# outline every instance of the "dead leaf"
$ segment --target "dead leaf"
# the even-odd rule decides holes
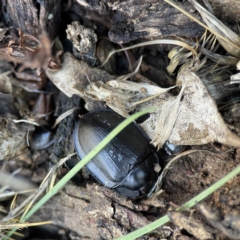
[[[94,82],[100,81],[105,82],[110,80],[114,77],[102,70],[97,68],[93,68],[89,67],[87,63],[83,61],[76,59],[73,55],[69,53],[65,53],[63,57],[63,61],[61,69],[55,69],[45,68],[46,74],[50,80],[54,83],[59,90],[69,97],[72,97],[74,94],[79,95],[84,98],[85,96],[85,89],[89,82],[89,81]]]
[[[240,147],[240,138],[229,130],[218,111],[217,106],[199,77],[194,72],[190,71],[188,67],[184,67],[179,73],[177,79],[177,83],[180,87],[182,85],[184,89],[183,97],[179,105],[179,109],[177,118],[168,139],[172,143],[178,145],[200,145],[210,143],[216,141],[223,144],[231,146]],[[165,111],[165,116],[160,117],[156,112],[151,114],[151,117],[141,124],[141,126],[150,138],[155,140],[153,142],[155,146],[162,147],[161,130],[166,128],[166,121],[163,119],[170,119],[170,121],[175,121],[168,117],[172,112],[172,110]],[[162,100],[158,102],[156,98],[155,103],[149,102],[150,106],[158,104],[160,110],[166,103]],[[167,101],[175,101],[168,97]]]

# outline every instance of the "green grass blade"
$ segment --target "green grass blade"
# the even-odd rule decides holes
[[[240,166],[239,166],[208,188],[184,204],[180,207],[175,210],[180,211],[182,211],[186,209],[190,208],[207,197],[214,192],[219,188],[222,186],[232,178],[239,174],[240,174]],[[116,239],[119,240],[130,240],[135,239],[144,235],[152,231],[157,228],[162,226],[169,221],[170,221],[169,217],[166,215],[146,226],[139,229],[131,233],[126,235]]]

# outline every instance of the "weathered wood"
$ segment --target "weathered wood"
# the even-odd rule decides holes
[[[101,22],[106,24],[104,25],[109,28],[109,37],[111,41],[119,43],[126,43],[141,38],[145,38],[173,36],[194,37],[202,36],[204,29],[176,9],[164,2],[164,0],[140,0],[121,1],[113,3],[110,1],[103,1],[99,2],[93,1],[75,0],[71,10],[78,14],[77,9],[84,9],[87,13],[84,17],[92,20],[97,19],[93,12],[97,12],[102,18]],[[185,10],[192,13],[196,18],[201,19],[189,2],[184,2],[183,4],[179,3]],[[103,20],[111,18],[111,22]]]
[[[1,12],[2,17],[5,24],[10,27],[14,27],[19,28],[24,32],[30,34],[34,36],[38,36],[40,34],[47,33],[52,40],[57,34],[59,26],[61,14],[61,0],[43,0],[39,1],[29,0],[21,1],[23,0],[0,0]]]
[[[125,234],[129,231],[142,227],[151,222],[142,213],[149,210],[149,207],[140,204],[136,204],[122,196],[120,196],[111,190],[95,184],[87,184],[86,188],[82,187],[78,187],[70,183],[56,196],[46,203],[35,215],[31,217],[30,221],[33,222],[45,221],[50,219],[60,226],[75,232],[77,236],[83,239],[115,239]],[[155,239],[169,236],[170,233],[164,229],[161,228],[150,234],[155,236]],[[114,197],[115,203],[111,202]]]
[[[112,26],[109,35],[110,39],[114,42],[127,42],[135,40],[139,38],[145,38],[160,37],[173,36],[196,37],[201,36],[204,30],[199,25],[192,21],[187,17],[171,6],[163,1],[155,0],[140,1],[136,0],[132,0],[130,1],[125,1],[117,5],[113,9],[117,11],[112,20]],[[189,12],[191,12],[195,17],[199,18],[197,14],[193,10],[190,4],[187,2],[181,5],[183,7]]]

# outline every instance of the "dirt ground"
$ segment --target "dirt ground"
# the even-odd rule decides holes
[[[72,132],[77,118],[85,112],[108,107],[108,102],[95,95],[84,94],[88,84],[100,81],[104,84],[108,81],[132,72],[135,68],[140,57],[144,56],[138,73],[131,77],[132,81],[148,83],[166,88],[175,85],[177,74],[170,75],[166,70],[169,63],[168,52],[173,49],[174,45],[152,45],[115,53],[105,66],[100,68],[110,51],[143,42],[162,38],[175,39],[197,42],[206,30],[163,0],[128,1],[60,0],[23,1],[15,0],[0,0],[0,17],[1,21],[0,44],[0,171],[27,180],[35,188],[40,186],[51,168],[63,158],[74,152]],[[53,220],[54,224],[25,228],[19,231],[23,236],[14,236],[13,239],[114,239],[140,228],[158,219],[168,213],[171,221],[139,239],[240,239],[240,176],[234,178],[195,207],[180,213],[174,210],[213,184],[240,164],[240,149],[215,142],[205,144],[183,146],[182,151],[196,149],[197,151],[180,158],[171,166],[163,180],[161,192],[152,198],[129,199],[101,185],[84,169],[80,172],[58,193],[30,218],[28,222],[37,222]],[[223,84],[212,79],[220,97],[216,98],[209,93],[215,100],[219,111],[228,128],[240,137],[239,84],[226,84],[225,80],[229,82],[230,76],[237,73],[236,65],[225,65]],[[212,11],[217,18],[239,35],[240,5],[234,0],[204,0],[198,2]],[[18,186],[1,184],[0,199],[0,214],[1,224],[15,222],[22,212],[15,211],[31,193],[18,194],[13,203],[14,192],[23,191]],[[75,154],[66,164],[57,169],[56,181],[62,178],[79,160]],[[189,1],[174,1],[178,5],[203,22],[202,18]],[[162,148],[159,153],[162,168],[176,155],[170,155]],[[73,109],[55,128],[53,128],[56,118]],[[230,55],[220,46],[216,52],[225,56]],[[173,89],[171,93],[175,97],[180,91]],[[24,119],[30,121],[18,123],[15,120]],[[0,229],[0,237],[8,232]],[[81,80],[78,84],[74,82],[76,78]],[[40,126],[28,124],[32,121]],[[11,197],[6,193],[13,193]]]

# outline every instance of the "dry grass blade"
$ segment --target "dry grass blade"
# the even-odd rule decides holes
[[[20,229],[28,227],[37,226],[50,224],[54,223],[51,221],[44,221],[46,222],[30,223],[12,223],[0,224],[0,230],[6,230],[16,228],[16,229]]]
[[[204,20],[209,27],[224,37],[224,39],[220,38],[216,35],[217,38],[220,43],[227,52],[232,55],[238,57],[240,57],[240,37],[236,34],[219,20],[213,15],[204,8],[194,0],[188,0],[191,2],[201,15]],[[228,44],[226,40],[230,41],[236,45],[236,47],[233,46]]]
[[[231,56],[224,56],[213,52],[201,47],[201,45],[199,49],[205,56],[206,56],[213,61],[217,63],[222,65],[226,65],[235,66],[239,60],[238,58]]]
[[[200,151],[198,150],[189,150],[184,152],[183,152],[179,154],[170,160],[164,168],[162,172],[159,176],[157,181],[151,190],[148,195],[148,197],[151,197],[155,191],[156,196],[157,195],[158,195],[161,188],[163,179],[166,175],[169,170],[174,162],[178,159],[182,157],[192,153],[195,152]]]
[[[212,33],[217,37],[219,41],[225,49],[227,51],[234,56],[239,57],[240,57],[240,42],[239,38],[232,30],[227,27],[220,21],[200,5],[193,0],[189,0],[195,7],[199,12],[208,25],[209,26],[207,26],[197,19],[180,7],[171,1],[169,0],[163,0],[168,3],[183,13],[191,19],[208,30]]]
[[[192,52],[193,56],[197,57],[197,52],[189,45],[184,42],[179,40],[165,39],[160,39],[158,40],[154,40],[145,42],[128,47],[122,49],[111,51],[106,59],[102,65],[102,66],[106,64],[106,63],[110,58],[112,55],[118,52],[129,50],[135,48],[151,45],[158,44],[169,44],[181,46],[187,49]]]
[[[118,77],[118,80],[123,80],[121,81],[129,79],[135,75],[136,74],[137,74],[142,63],[143,57],[144,56],[141,56],[138,62],[137,66],[134,71],[129,73],[129,74]]]
[[[1,205],[0,207],[0,213],[2,213],[6,214],[7,212]]]
[[[168,139],[171,133],[176,120],[177,119],[180,108],[180,101],[184,92],[185,87],[183,84],[180,92],[178,96],[169,101],[164,102],[157,112],[158,116],[156,123],[155,130],[155,134],[151,142],[155,147],[156,145],[159,150]]]
[[[23,122],[31,124],[37,126],[39,126],[39,124],[33,121],[22,119],[18,119],[20,120],[13,119],[13,122],[18,123],[22,123]]]
[[[35,191],[34,188],[33,190],[17,191],[12,191],[8,192],[0,193],[0,201],[4,201],[15,196],[15,195],[24,194],[28,194]],[[1,212],[1,207],[0,210]]]
[[[214,45],[216,44],[215,39],[216,38],[215,35],[211,34],[206,41],[203,41],[202,43],[202,37],[199,41],[199,43],[196,43],[192,41],[185,39],[183,40],[188,44],[195,48],[196,48],[201,52],[198,54],[198,58],[200,58],[202,52],[202,54],[207,58],[217,63],[218,64],[230,66],[234,66],[238,63],[239,59],[239,58],[232,56],[221,55],[216,53],[217,49],[218,49],[220,44]],[[172,59],[176,53],[173,55],[172,53],[170,59]],[[211,36],[214,36],[214,39],[210,39]],[[205,34],[207,32],[206,30]],[[170,52],[171,53],[172,49]]]
[[[166,92],[170,90],[171,89],[175,88],[175,86],[168,88],[163,88],[153,85],[151,85],[147,83],[139,83],[127,81],[125,81],[119,80],[121,81],[115,80],[113,80],[106,83],[113,88],[116,88],[124,90],[130,90],[135,92],[139,92],[150,96],[158,95]]]
[[[195,149],[191,150],[185,151],[172,158],[167,164],[164,168],[162,172],[159,176],[157,181],[154,186],[151,190],[149,194],[148,193],[148,197],[150,197],[154,194],[154,195],[158,195],[161,190],[162,184],[162,182],[167,173],[173,166],[172,166],[176,161],[177,160],[184,156],[197,152],[206,152],[212,154],[222,154],[222,152],[216,153],[209,150],[202,149]],[[155,193],[153,193],[154,191]]]
[[[51,183],[52,179],[54,176],[58,168],[62,166],[66,161],[74,155],[76,154],[74,153],[72,154],[70,154],[66,157],[60,160],[56,165],[52,167],[48,174],[43,181],[39,188],[32,194],[26,199],[18,206],[9,212],[7,216],[1,221],[3,222],[7,222],[15,218],[21,214],[24,211],[22,218],[23,218],[33,204],[40,195],[48,188]]]
[[[77,107],[75,107],[65,112],[58,117],[55,121],[54,125],[52,127],[53,130],[63,119],[72,114],[75,110],[80,109]]]

